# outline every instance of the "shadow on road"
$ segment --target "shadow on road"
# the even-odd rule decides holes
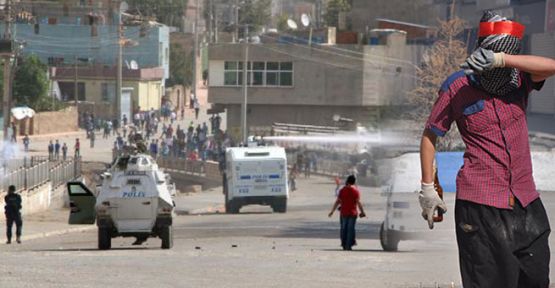
[[[268,237],[291,238],[312,238],[331,239],[338,238],[340,229],[338,221],[336,222],[327,221],[325,222],[305,222],[293,227],[289,227]],[[357,223],[356,230],[357,239],[379,239],[379,229],[382,223],[370,223]]]
[[[357,252],[376,253],[391,253],[393,252],[389,252],[379,249],[356,249],[356,247],[352,249],[354,250],[349,251],[345,251],[342,249],[320,249],[317,251],[330,252],[343,252],[348,253]],[[394,253],[405,253],[410,252],[412,251],[397,251]]]
[[[61,249],[38,249],[32,250],[30,251],[37,252],[67,252],[98,251],[100,252],[105,251],[110,251],[108,250],[100,250],[97,248],[69,248],[65,249],[63,248]],[[119,250],[123,251],[128,250],[150,250],[154,249],[159,250],[161,249],[158,247],[116,247],[114,248],[109,249],[112,250]]]

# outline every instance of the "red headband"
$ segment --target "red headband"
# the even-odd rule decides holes
[[[501,35],[505,34],[513,36],[522,39],[524,34],[525,26],[519,23],[510,21],[501,21],[497,22],[481,22],[479,28],[479,37],[486,37],[492,35]]]

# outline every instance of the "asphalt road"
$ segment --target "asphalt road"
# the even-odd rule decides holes
[[[338,215],[331,219],[326,216],[333,201],[334,181],[324,178],[301,179],[298,190],[291,195],[288,214],[273,214],[269,207],[254,206],[243,208],[240,215],[212,214],[176,216],[174,226],[175,235],[173,250],[160,250],[160,239],[151,238],[142,246],[131,246],[132,238],[115,238],[110,251],[97,251],[96,230],[49,237],[27,241],[20,245],[0,245],[1,262],[0,267],[0,287],[293,287],[437,287],[453,287],[460,287],[457,253],[451,213],[446,214],[445,221],[426,233],[426,239],[400,242],[399,252],[383,252],[379,243],[379,227],[385,215],[385,200],[376,189],[362,188],[363,199],[369,215],[357,223],[358,246],[351,252],[340,251],[338,236]],[[182,198],[181,202],[210,198],[215,204],[222,198],[221,191],[215,190]],[[555,215],[555,193],[543,193],[544,202],[551,216]],[[452,212],[453,195],[449,194],[446,199]],[[422,229],[426,232],[426,224],[422,220]]]

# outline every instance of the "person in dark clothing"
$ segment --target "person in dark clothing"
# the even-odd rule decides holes
[[[356,241],[355,227],[357,216],[366,217],[363,207],[360,201],[360,193],[356,187],[355,188],[356,179],[354,175],[350,175],[347,179],[344,187],[340,190],[332,209],[328,216],[331,217],[337,208],[341,205],[340,212],[340,223],[341,227],[340,229],[341,245],[344,250],[352,250],[352,246],[355,245]],[[360,215],[358,214],[358,210],[360,210]]]
[[[50,161],[52,161],[54,156],[54,145],[52,141],[50,141],[48,145],[48,156],[50,157],[48,157]]]
[[[12,135],[11,136],[11,142],[16,143],[17,141],[17,128],[15,123],[13,121],[11,124]]]
[[[59,154],[61,146],[59,143],[59,139],[58,141],[57,139],[54,145],[54,157],[56,161],[59,160]]]
[[[15,222],[16,225],[16,239],[17,243],[21,243],[22,224],[22,220],[20,211],[22,207],[21,203],[22,201],[20,195],[15,193],[16,189],[14,185],[10,185],[8,190],[8,194],[4,197],[5,205],[5,212],[7,227],[6,233],[7,237],[7,244],[11,244],[12,232],[12,227]]]

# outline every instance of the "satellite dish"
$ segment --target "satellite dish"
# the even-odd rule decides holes
[[[298,25],[297,24],[294,20],[290,19],[288,19],[287,22],[288,27],[293,30],[294,30],[298,29]]]
[[[138,64],[135,60],[131,60],[129,66],[130,64],[130,69],[133,70],[137,70],[139,69],[139,65]]]
[[[332,117],[332,118],[334,122],[338,122],[341,118],[341,116],[337,114],[334,114]]]
[[[310,16],[307,14],[303,13],[301,16],[301,23],[302,23],[304,27],[308,27],[310,25],[311,21]]]
[[[129,10],[129,4],[128,6],[127,2],[123,1],[120,3],[119,10],[121,12],[127,12],[125,11]]]

